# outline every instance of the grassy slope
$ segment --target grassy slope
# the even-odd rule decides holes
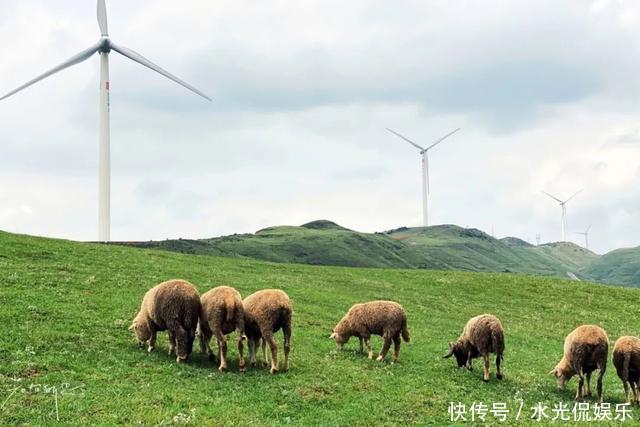
[[[498,240],[476,229],[465,229],[451,224],[426,228],[413,228],[400,230],[389,233],[390,237],[403,241],[428,257],[440,260],[443,268],[474,271],[504,271],[542,275],[552,275],[564,277],[568,271],[576,271],[598,256],[571,243],[562,243],[543,245],[536,247],[513,238]]]
[[[268,228],[255,233],[200,240],[172,240],[148,242],[132,242],[134,246],[163,249],[177,252],[206,255],[246,257],[276,262],[363,267],[449,269],[471,271],[515,272],[529,274],[566,277],[568,271],[576,273],[598,255],[570,243],[544,245],[536,247],[514,238],[498,240],[478,230],[447,225],[424,228],[404,228],[383,234],[367,234],[345,229],[328,221],[315,221],[300,227],[285,226]]]
[[[613,284],[618,283],[640,286],[640,246],[635,248],[621,249],[610,252],[596,259],[583,270],[583,274],[587,275],[595,280]]]
[[[51,240],[0,233],[0,324],[4,325],[0,341],[0,389],[3,396],[0,412],[0,425],[28,423],[40,425],[54,423],[54,397],[41,393],[10,393],[16,386],[43,385],[81,387],[82,394],[59,398],[60,420],[66,424],[157,424],[170,422],[178,413],[194,415],[197,424],[363,424],[416,423],[441,425],[446,422],[448,401],[505,401],[513,407],[515,398],[522,397],[529,407],[538,401],[572,403],[575,381],[566,392],[556,392],[554,380],[545,374],[560,359],[564,335],[581,322],[602,324],[612,340],[623,334],[638,334],[638,325],[628,320],[640,302],[640,290],[511,275],[409,270],[366,269],[277,264],[246,260],[177,254],[169,252]],[[221,283],[233,284],[244,296],[258,289],[276,287],[286,290],[294,301],[294,329],[291,372],[274,376],[259,368],[238,375],[236,350],[230,349],[230,363],[234,372],[220,374],[198,353],[186,365],[179,366],[166,355],[166,334],[161,335],[158,352],[150,355],[138,349],[126,328],[146,290],[158,282],[177,276],[191,281],[202,291]],[[373,299],[392,299],[403,303],[408,313],[412,342],[403,346],[400,363],[393,365],[376,363],[354,352],[354,340],[340,353],[327,338],[332,326],[353,303]],[[457,336],[468,317],[483,312],[497,313],[506,328],[505,381],[483,384],[478,362],[474,373],[455,369],[451,360],[440,359],[448,343]],[[622,387],[610,365],[605,384],[606,401],[621,402]],[[374,350],[380,350],[380,339],[373,338]]]

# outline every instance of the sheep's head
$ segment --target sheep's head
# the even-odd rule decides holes
[[[463,344],[458,342],[456,343],[449,343],[449,350],[447,354],[442,357],[446,358],[450,358],[451,356],[455,356],[457,363],[460,368],[464,367],[468,361],[468,357],[469,353]]]
[[[338,348],[342,348],[345,343],[349,340],[349,337],[343,334],[338,333],[334,330],[330,336],[329,338],[334,340],[335,341]]]
[[[551,370],[548,374],[556,377],[557,383],[557,387],[559,390],[563,390],[573,375],[572,370],[566,367],[559,363],[555,368]]]
[[[134,320],[128,329],[130,331],[134,332],[136,336],[141,347],[151,338],[151,330],[146,322],[142,322],[138,320]]]

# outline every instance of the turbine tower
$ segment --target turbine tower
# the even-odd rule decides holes
[[[578,194],[584,190],[581,189],[575,193],[570,197],[564,201],[544,191],[541,192],[558,202],[561,207],[562,213],[561,222],[561,226],[562,240],[560,241],[566,242],[566,231],[567,227],[566,216],[566,203],[572,199]]]
[[[589,249],[589,243],[588,236],[591,226],[590,224],[584,232],[576,232],[576,234],[579,234],[584,236],[585,240],[585,248],[588,249]]]
[[[426,148],[424,148],[416,143],[394,131],[388,128],[386,128],[389,132],[406,141],[418,149],[419,149],[422,161],[422,194],[423,216],[423,224],[426,228],[429,224],[428,219],[428,197],[430,192],[429,173],[428,151],[430,150],[450,136],[460,130],[460,128],[458,128],[435,141]]]
[[[32,85],[41,80],[67,68],[87,60],[97,52],[100,54],[100,88],[99,111],[100,120],[99,129],[99,194],[98,235],[99,241],[110,241],[110,122],[109,93],[110,89],[109,76],[109,52],[114,51],[136,62],[153,70],[210,101],[212,100],[202,92],[153,63],[141,55],[125,47],[117,45],[109,39],[105,0],[97,0],[97,19],[101,34],[100,40],[94,45],[82,51],[61,64],[39,76],[1,97],[0,101]]]

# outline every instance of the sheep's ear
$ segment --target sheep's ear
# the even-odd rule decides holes
[[[133,331],[136,325],[136,322],[132,322],[132,323],[128,328],[129,331]]]
[[[454,351],[454,348],[453,343],[449,343],[449,350],[447,354],[442,357],[444,358],[448,358],[452,356]]]
[[[337,335],[334,331],[330,336],[329,339],[335,339]]]

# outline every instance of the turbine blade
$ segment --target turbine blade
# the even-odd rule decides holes
[[[566,200],[565,201],[564,203],[566,203],[572,199],[577,195],[583,191],[583,189],[582,189],[578,191],[571,196]]]
[[[422,151],[424,151],[424,148],[412,141],[407,138],[388,128],[385,129],[387,130],[393,134],[406,141],[409,142],[409,143]]]
[[[458,128],[453,131],[442,137],[435,142],[433,144],[426,148],[426,150],[429,150],[437,145],[443,141],[447,138],[455,133],[461,129],[459,128]]]
[[[102,36],[108,36],[108,32],[107,15],[106,9],[105,0],[98,0],[97,5],[97,18],[99,26]]]
[[[162,75],[170,79],[197,94],[210,101],[213,101],[209,97],[199,90],[163,69],[150,61],[141,55],[130,49],[112,44],[112,49],[126,57],[157,72]]]
[[[39,76],[1,97],[0,96],[0,101],[28,87],[49,76],[86,60],[89,58],[99,50],[100,44],[97,44],[77,54],[63,63],[59,65]]]
[[[550,194],[544,191],[541,192],[548,196],[562,204],[563,203],[562,200],[561,200]]]

